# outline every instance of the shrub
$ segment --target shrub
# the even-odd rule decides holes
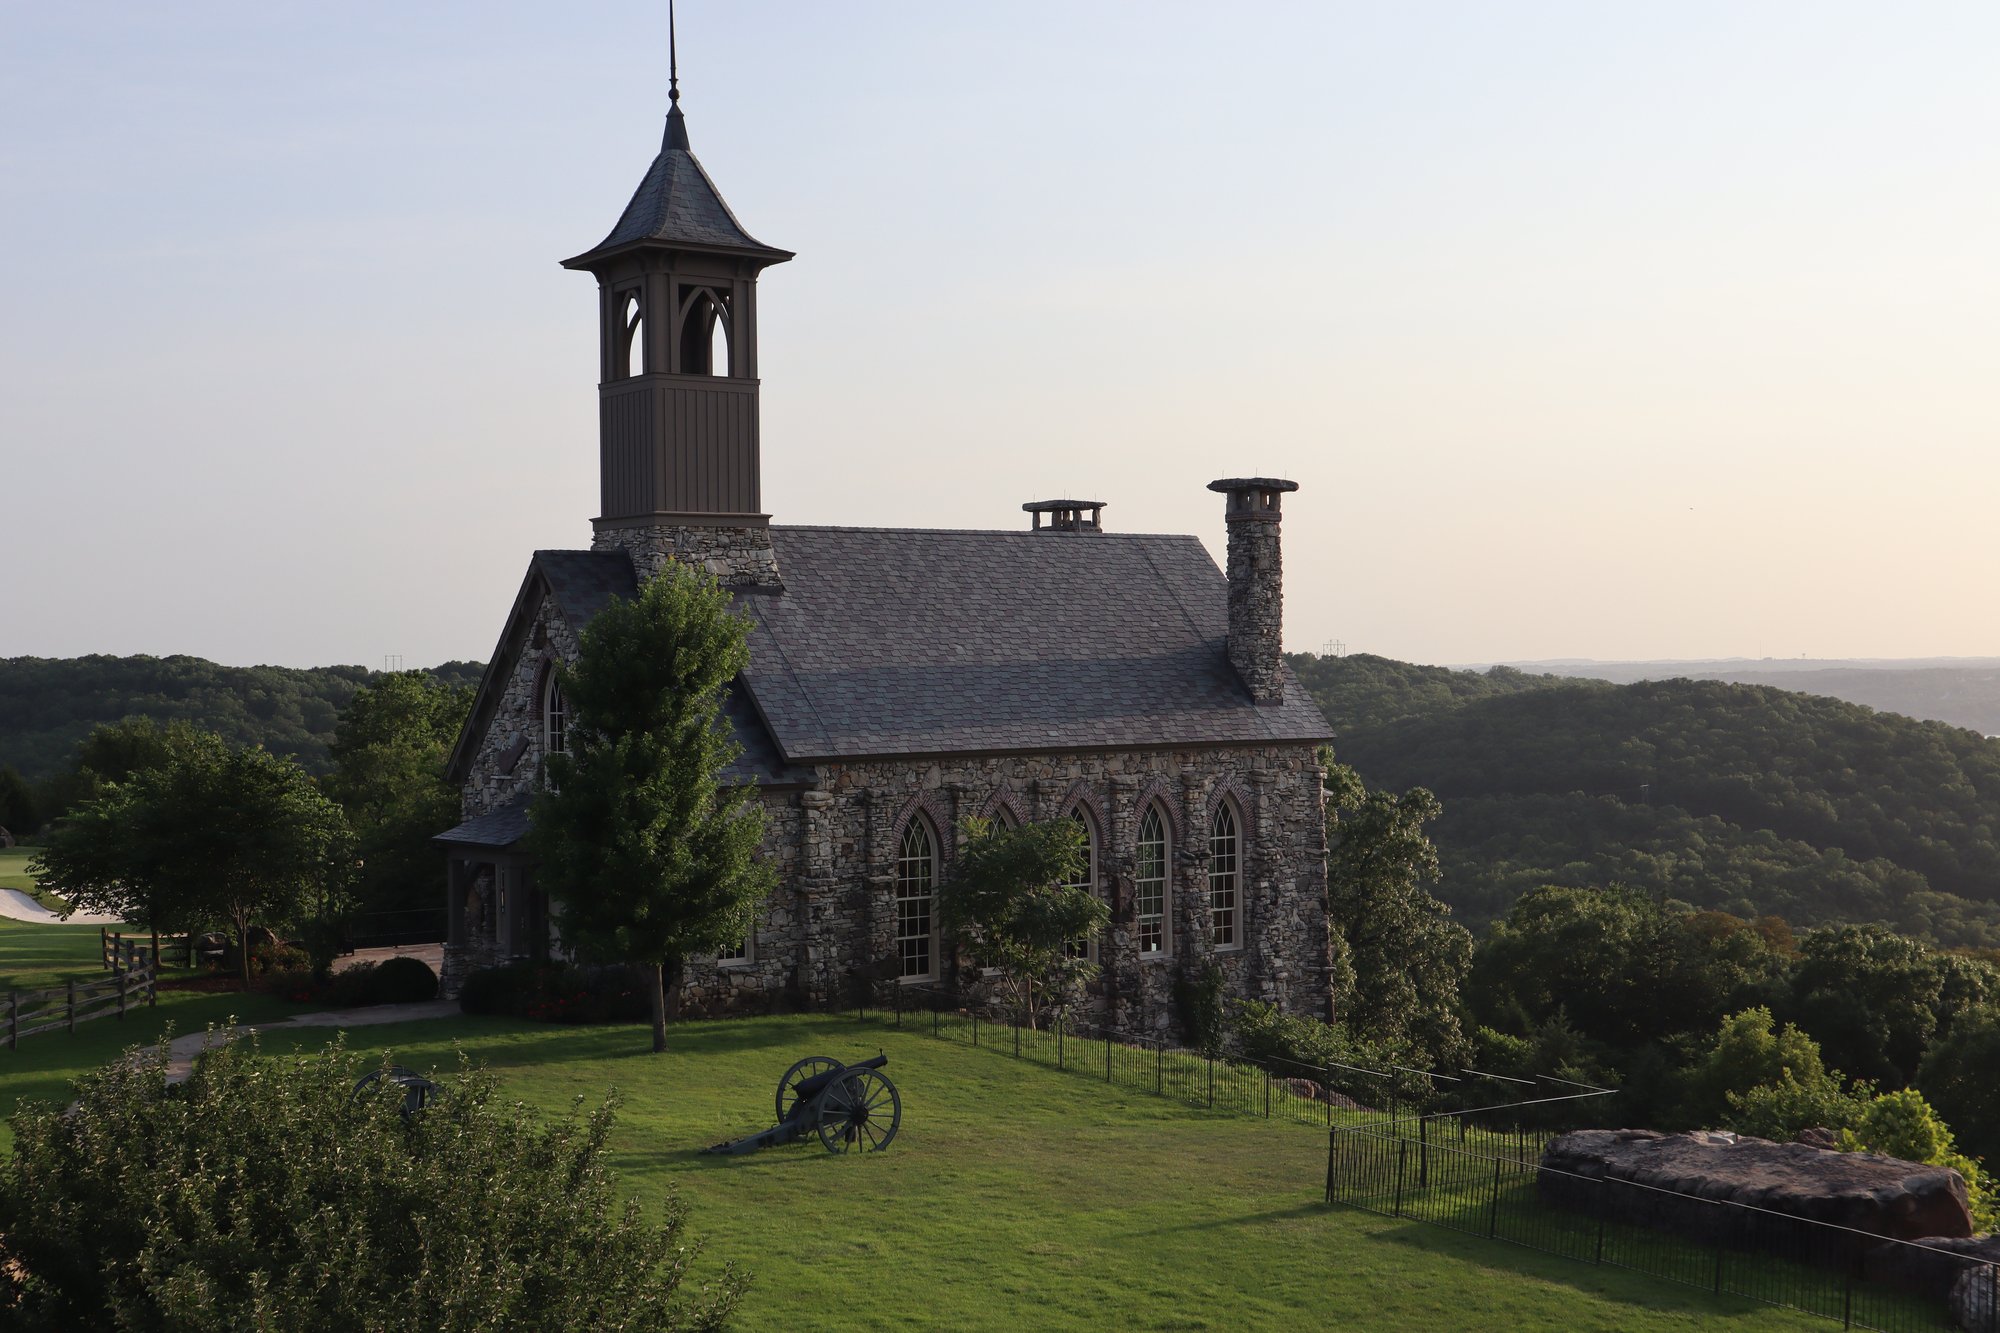
[[[595,966],[570,964],[518,962],[482,970],[469,976],[460,991],[460,1004],[463,1012],[518,1017],[541,1021],[576,1024],[650,1021],[649,975],[642,968],[622,964]]]
[[[13,1120],[17,1143],[0,1185],[0,1263],[17,1284],[11,1327],[50,1329],[286,1328],[294,1333],[362,1329],[721,1329],[739,1298],[744,1280],[731,1268],[694,1293],[679,1290],[696,1247],[685,1238],[685,1210],[671,1195],[662,1216],[649,1221],[636,1203],[619,1204],[606,1160],[613,1104],[544,1124],[529,1109],[500,1098],[489,1074],[467,1070],[441,1080],[442,1097],[405,1123],[398,1088],[356,1101],[353,1085],[364,1064],[335,1041],[317,1054],[263,1059],[253,1037],[227,1041],[206,1055],[185,1084],[168,1085],[164,1054],[134,1052],[79,1082],[73,1108],[26,1102]]]
[[[437,999],[439,981],[436,974],[422,959],[406,956],[396,956],[381,961],[373,970],[369,992],[373,998],[369,1002],[390,1004],[422,1002]]]
[[[1207,1055],[1219,1054],[1222,1047],[1225,1023],[1224,997],[1227,980],[1221,968],[1212,960],[1206,960],[1196,968],[1184,964],[1177,968],[1173,986],[1173,995],[1182,1030],[1190,1045]]]
[[[1423,1097],[1428,1089],[1423,1077],[1392,1068],[1407,1062],[1400,1053],[1362,1041],[1343,1028],[1306,1017],[1284,1014],[1273,1005],[1257,1001],[1241,1001],[1235,1005],[1235,1025],[1245,1058],[1281,1078],[1327,1078],[1328,1066],[1349,1066],[1331,1070],[1331,1083],[1368,1105],[1386,1105],[1392,1097],[1409,1100]]]
[[[1916,1089],[1905,1089],[1876,1096],[1861,1112],[1854,1126],[1841,1133],[1841,1147],[1846,1151],[1867,1150],[1902,1160],[1957,1170],[1966,1182],[1975,1232],[1989,1231],[2000,1225],[2000,1200],[1996,1200],[1996,1182],[1985,1174],[1978,1163],[1958,1152],[1951,1129]]]

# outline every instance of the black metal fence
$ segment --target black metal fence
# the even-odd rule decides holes
[[[1675,1283],[1797,1310],[1853,1327],[1888,1331],[1947,1330],[2000,1333],[2000,1272],[1976,1256],[1899,1241],[1763,1209],[1548,1168],[1523,1143],[1483,1143],[1476,1128],[1467,1147],[1440,1131],[1444,1116],[1397,1123],[1336,1124],[1330,1128],[1325,1199],[1521,1246],[1588,1264],[1626,1269]]]

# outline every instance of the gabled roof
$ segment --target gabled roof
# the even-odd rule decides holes
[[[578,634],[615,598],[634,597],[638,587],[630,559],[622,552],[545,550],[535,552],[501,637],[481,679],[470,714],[449,761],[446,774],[452,783],[463,782],[490,724],[506,682],[516,669],[542,594],[552,597],[571,629]],[[797,783],[810,776],[788,766],[758,716],[740,679],[724,700],[723,715],[743,752],[724,774],[725,782],[771,786]]]
[[[688,146],[678,107],[671,114],[665,141],[617,223],[603,241],[583,254],[562,262],[566,268],[587,268],[613,252],[648,243],[703,250],[748,254],[774,264],[792,258],[792,253],[766,245],[748,234]]]
[[[456,845],[502,848],[512,846],[526,835],[529,825],[529,809],[532,793],[522,793],[485,814],[465,821],[450,830],[434,836],[432,842]]]
[[[785,589],[738,597],[755,619],[746,681],[761,716],[787,760],[949,753],[1328,740],[1332,733],[1315,703],[1288,670],[1282,703],[1258,707],[1227,658],[1227,583],[1199,541],[1191,536],[773,526],[770,531]]]

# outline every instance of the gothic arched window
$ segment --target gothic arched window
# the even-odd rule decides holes
[[[543,748],[544,756],[566,752],[567,709],[557,673],[552,667],[546,674],[542,702]]]
[[[910,817],[900,840],[895,876],[896,938],[901,978],[927,978],[935,975],[936,959],[934,899],[936,876],[936,843],[929,826],[921,815]]]
[[[1069,817],[1077,822],[1084,830],[1084,852],[1083,865],[1076,878],[1068,882],[1071,887],[1081,887],[1095,895],[1098,890],[1098,867],[1099,853],[1097,832],[1094,823],[1080,805],[1070,809]],[[1068,955],[1072,958],[1094,958],[1098,942],[1093,938],[1071,940],[1066,947]]]
[[[1208,876],[1212,942],[1217,949],[1239,948],[1240,844],[1237,819],[1230,804],[1226,800],[1217,805],[1211,824],[1209,842],[1210,859]]]
[[[619,303],[620,329],[618,339],[620,365],[614,368],[621,373],[617,377],[622,378],[640,375],[645,369],[645,340],[643,306],[639,291],[635,289],[625,293]]]
[[[710,287],[681,288],[680,309],[680,372],[684,374],[726,376],[730,374],[729,308],[727,296]]]
[[[1141,816],[1135,850],[1136,862],[1134,889],[1135,922],[1140,956],[1164,954],[1170,942],[1171,895],[1168,868],[1171,863],[1169,839],[1165,821],[1157,804],[1147,804]]]

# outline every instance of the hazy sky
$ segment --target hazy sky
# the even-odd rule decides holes
[[[765,502],[779,522],[1020,528],[1020,501],[1057,494],[1105,498],[1111,527],[1224,537],[1214,476],[1270,472],[1300,481],[1285,523],[1288,641],[1420,659],[2000,654],[2000,4],[1791,3],[793,3],[687,0],[679,23],[692,146],[752,233],[799,256],[765,275],[761,296]],[[667,99],[664,3],[0,5],[0,568],[0,655],[189,652],[235,663],[425,662],[489,654],[532,548],[587,546],[596,497],[594,283],[556,266],[606,233],[656,150]]]

